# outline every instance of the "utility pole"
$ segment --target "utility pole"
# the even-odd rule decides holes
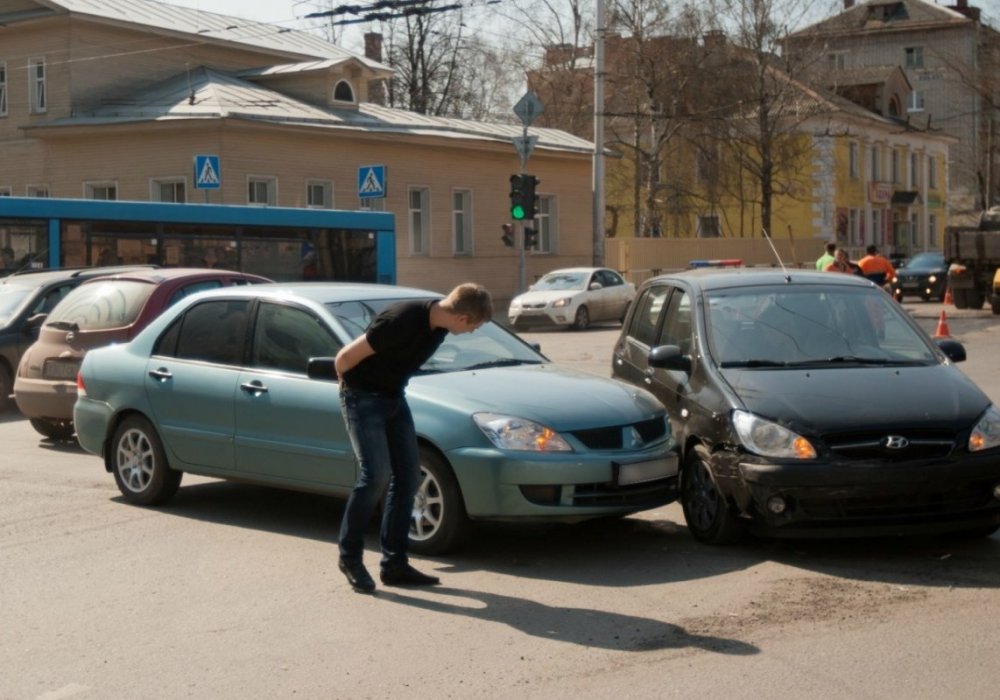
[[[594,52],[594,141],[592,192],[593,196],[592,226],[593,232],[593,267],[604,267],[605,248],[604,213],[604,93],[605,65],[604,46],[606,33],[605,4],[604,0],[596,0],[596,30]]]

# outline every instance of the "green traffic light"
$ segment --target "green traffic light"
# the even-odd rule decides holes
[[[511,215],[513,219],[518,220],[523,220],[525,217],[525,210],[523,206],[519,204],[516,204],[511,207]]]

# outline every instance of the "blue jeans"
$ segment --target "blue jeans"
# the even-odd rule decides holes
[[[340,400],[345,423],[359,466],[359,477],[348,500],[340,529],[339,548],[341,558],[349,563],[362,562],[364,532],[381,497],[386,494],[380,533],[383,569],[407,564],[408,536],[415,494],[419,486],[420,472],[416,434],[411,413],[404,397],[389,397],[341,387]]]

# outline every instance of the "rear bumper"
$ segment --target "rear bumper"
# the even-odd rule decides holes
[[[44,418],[58,420],[73,420],[73,407],[77,397],[77,390],[76,383],[71,381],[58,381],[28,378],[17,376],[14,383],[15,400],[21,413],[30,418]]]

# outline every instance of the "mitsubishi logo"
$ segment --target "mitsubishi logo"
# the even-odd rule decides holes
[[[894,450],[904,449],[909,445],[909,441],[906,437],[894,435],[889,435],[884,438],[883,443],[883,448]]]
[[[628,447],[634,449],[642,446],[644,442],[641,436],[635,428],[631,426],[628,428],[627,437]]]

